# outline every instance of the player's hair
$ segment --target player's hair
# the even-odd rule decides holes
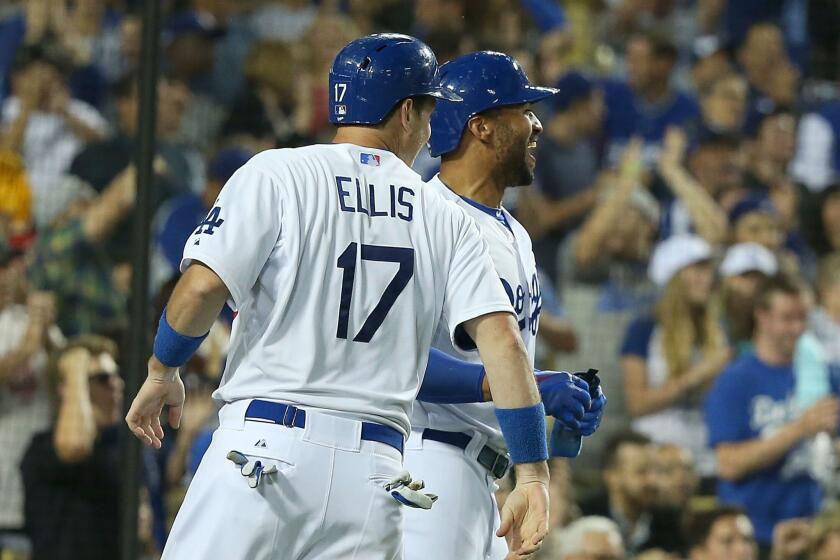
[[[684,538],[689,550],[703,546],[711,533],[713,527],[718,520],[730,517],[745,515],[744,510],[740,507],[729,505],[719,505],[710,509],[706,509],[690,512],[685,518],[683,524],[683,530]]]
[[[606,517],[600,516],[585,516],[571,523],[560,532],[557,539],[556,557],[559,560],[564,560],[572,555],[584,552],[584,538],[587,533],[594,532],[607,533],[615,540],[622,543],[623,548],[623,541],[620,529],[616,522]]]
[[[685,284],[678,273],[670,280],[655,307],[654,313],[657,325],[662,335],[662,348],[669,378],[676,378],[684,374],[692,366],[698,349],[708,352],[721,347],[725,344],[725,334],[721,325],[721,306],[713,297],[700,308],[693,309],[689,301]]]
[[[62,375],[58,367],[61,357],[70,350],[76,348],[83,348],[89,351],[92,356],[96,356],[105,353],[117,359],[119,355],[119,349],[117,344],[111,339],[103,336],[92,334],[86,334],[74,338],[68,341],[66,345],[61,348],[54,350],[50,355],[47,368],[47,376],[49,392],[54,402],[57,402],[58,388],[62,382]]]
[[[772,299],[774,295],[779,294],[798,296],[802,296],[802,288],[800,283],[795,279],[788,275],[782,273],[769,277],[759,284],[756,293],[754,304],[754,310],[768,310],[772,304]]]
[[[617,457],[619,449],[624,445],[629,445],[646,446],[652,444],[652,440],[646,435],[630,430],[626,430],[613,435],[606,443],[602,458],[602,466],[603,470],[608,470],[614,468],[617,464]]]
[[[424,109],[429,106],[434,105],[435,101],[433,97],[425,95],[417,95],[405,99],[412,99],[413,103],[413,109],[416,113],[420,113]],[[396,114],[402,104],[406,100],[401,98],[386,115],[379,124],[375,125],[376,128],[384,128],[392,117]],[[370,126],[368,125],[360,125],[363,126]]]
[[[840,282],[840,252],[836,252],[828,255],[821,259],[819,265],[816,286],[820,293],[826,290]]]
[[[642,40],[646,42],[650,45],[652,55],[657,58],[665,58],[673,63],[677,60],[678,54],[678,50],[671,36],[663,30],[654,28],[650,29],[636,31],[631,35],[630,40]]]

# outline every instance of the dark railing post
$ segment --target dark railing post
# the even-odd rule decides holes
[[[149,332],[149,256],[152,183],[154,179],[153,162],[155,155],[155,136],[160,28],[160,0],[147,0],[143,3],[141,56],[137,87],[139,105],[135,159],[137,187],[133,231],[132,289],[130,300],[130,323],[124,372],[126,393],[126,410],[146,375],[146,361],[150,347]],[[121,508],[121,560],[138,560],[138,517],[139,491],[141,480],[141,459],[139,441],[134,438],[126,428],[122,432],[124,436]]]

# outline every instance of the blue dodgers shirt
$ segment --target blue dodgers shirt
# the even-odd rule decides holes
[[[643,157],[646,164],[653,165],[668,126],[682,126],[699,118],[700,112],[697,102],[687,94],[674,90],[668,99],[661,103],[654,105],[647,104],[636,96],[627,83],[616,80],[606,80],[602,85],[606,110],[604,129],[607,149],[606,154],[608,162],[617,164],[625,146],[631,137],[638,135],[643,139],[645,144]]]
[[[754,352],[747,352],[727,367],[719,377],[706,398],[705,414],[711,448],[722,443],[735,443],[768,436],[797,417],[794,365],[771,366],[760,361]],[[770,544],[774,525],[783,520],[814,515],[819,509],[822,498],[820,486],[811,474],[812,461],[811,442],[803,442],[770,467],[755,472],[735,482],[721,479],[718,485],[718,497],[722,503],[739,505],[744,508],[755,526],[757,541],[763,544]]]

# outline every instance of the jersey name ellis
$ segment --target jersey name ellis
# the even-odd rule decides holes
[[[365,196],[362,186],[362,179],[343,176],[335,176],[335,184],[337,189],[339,209],[343,212],[366,214],[372,218],[377,217],[397,218],[408,222],[412,221],[414,213],[413,205],[415,194],[414,190],[406,186],[386,185],[379,186],[372,184],[368,184],[369,196]]]

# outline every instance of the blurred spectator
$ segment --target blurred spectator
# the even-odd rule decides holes
[[[793,188],[793,183],[788,175],[788,170],[795,154],[796,142],[796,117],[789,109],[777,108],[772,112],[762,116],[754,124],[754,139],[746,173],[744,186],[750,190],[765,193],[772,193],[776,190],[787,187]]]
[[[805,217],[806,223],[810,223],[812,227],[810,232],[811,244],[818,256],[823,256],[832,252],[840,251],[840,182],[828,187],[820,193],[815,207],[811,209],[811,215]]]
[[[608,518],[600,516],[587,516],[573,522],[559,533],[557,539],[558,545],[550,558],[558,560],[621,560],[626,557],[621,534],[615,522]]]
[[[26,176],[23,161],[15,151],[0,149],[0,219],[8,223],[8,235],[12,237],[28,233],[32,226],[32,196]]]
[[[769,198],[762,194],[753,194],[742,199],[729,211],[729,221],[732,228],[732,243],[756,243],[763,246],[775,254],[779,253],[783,245],[783,232],[781,217]]]
[[[722,373],[707,397],[706,414],[710,443],[716,453],[720,478],[718,495],[721,502],[743,506],[755,526],[757,542],[766,550],[770,547],[774,525],[783,520],[812,515],[818,511],[821,501],[821,490],[811,470],[820,465],[820,458],[813,456],[810,441],[821,432],[835,433],[838,425],[840,405],[835,397],[825,397],[801,412],[796,404],[793,361],[797,343],[805,328],[806,308],[799,286],[781,275],[764,281],[756,295],[754,314],[755,320],[754,351],[741,356]]]
[[[190,193],[184,193],[173,198],[160,208],[154,220],[155,226],[153,234],[156,242],[156,251],[162,259],[157,259],[158,269],[155,273],[157,283],[165,282],[180,271],[181,258],[187,240],[211,209],[224,185],[236,171],[249,160],[253,153],[249,151],[236,148],[227,148],[218,152],[208,166],[207,182],[203,192],[200,196]]]
[[[815,518],[812,523],[811,527],[808,550],[809,553],[808,560],[833,560],[840,557],[840,510],[836,505],[827,509]]]
[[[26,170],[36,205],[42,204],[59,187],[57,183],[76,155],[87,143],[101,140],[107,133],[107,124],[98,112],[88,104],[71,98],[66,79],[67,63],[57,45],[48,43],[22,48],[18,53],[12,72],[12,95],[3,102],[0,124],[0,144],[7,149],[18,151],[24,158]]]
[[[749,27],[744,40],[737,52],[737,59],[751,88],[750,103],[747,120],[748,129],[763,114],[769,114],[779,107],[790,107],[796,105],[799,81],[799,72],[789,58],[785,50],[782,34],[778,26],[771,21],[765,20],[756,23]]]
[[[726,73],[711,79],[700,89],[700,104],[702,115],[702,126],[714,132],[729,135],[736,135],[741,132],[746,114],[746,106],[748,90],[746,81],[739,75],[734,73]]]
[[[690,560],[758,560],[758,555],[753,526],[743,510],[737,507],[724,505],[708,510],[693,512],[687,519],[685,532],[688,546]]]
[[[629,139],[637,134],[645,141],[644,160],[648,165],[653,164],[668,126],[681,125],[699,117],[699,109],[695,100],[686,94],[672,89],[670,82],[677,56],[676,48],[668,37],[655,32],[635,33],[627,43],[627,81],[607,80],[604,86],[606,110],[605,131],[608,161],[616,162]]]
[[[732,191],[739,193],[742,182],[743,162],[741,151],[740,139],[735,135],[723,133],[702,127],[695,131],[691,144],[688,148],[688,156],[686,166],[692,177],[701,185],[708,195],[725,208],[724,200]]]
[[[122,483],[118,434],[121,411],[123,383],[116,364],[117,348],[112,341],[100,337],[88,336],[71,341],[65,349],[56,354],[51,374],[58,410],[53,428],[34,437],[21,463],[26,499],[26,526],[33,545],[32,560],[93,559],[111,560],[118,556],[119,530],[119,499]]]
[[[611,176],[595,207],[579,230],[570,236],[561,250],[559,266],[563,284],[580,283],[597,286],[601,292],[598,311],[605,312],[644,308],[652,301],[652,288],[646,272],[660,217],[657,202],[639,183],[642,169],[640,140],[633,140],[627,147],[623,162],[616,176]]]
[[[8,81],[9,71],[13,63],[17,49],[22,44],[27,32],[25,19],[22,13],[25,8],[20,1],[9,1],[0,6],[0,102],[8,93],[9,86]]]
[[[822,344],[828,362],[836,367],[840,367],[840,252],[836,252],[821,260],[817,281],[817,291],[819,304],[811,313],[809,317],[809,330],[813,332]]]
[[[772,544],[770,556],[770,560],[799,560],[803,558],[809,544],[809,531],[811,519],[805,518],[798,518],[780,522],[774,527]]]
[[[657,506],[657,475],[655,467],[654,447],[647,437],[634,432],[623,432],[612,437],[605,447],[603,459],[603,476],[607,493],[581,503],[581,510],[585,516],[597,515],[610,518],[618,524],[626,547],[632,553],[656,548],[676,552],[680,551],[683,543],[679,533],[678,516],[676,512]]]
[[[725,241],[727,234],[727,222],[725,212],[715,199],[720,191],[729,188],[734,181],[734,173],[738,170],[732,163],[732,146],[726,138],[713,133],[699,140],[688,161],[689,168],[682,166],[687,146],[687,137],[681,129],[671,126],[665,135],[663,148],[657,158],[657,171],[668,191],[663,197],[665,207],[659,234],[662,239],[675,235],[695,233],[713,246]]]
[[[275,2],[264,2],[256,11],[253,18],[255,31],[258,38],[289,43],[300,41],[306,37],[317,15],[317,6],[307,0],[282,0]]]
[[[738,355],[753,351],[754,316],[753,311],[756,291],[762,282],[778,273],[779,265],[776,256],[761,245],[754,243],[740,243],[729,248],[719,270],[723,279],[722,300],[725,312],[725,322],[731,344]],[[807,406],[830,393],[829,364],[819,337],[811,332],[807,332],[798,339],[794,356],[794,368],[796,375],[796,398],[799,406]],[[814,317],[814,311],[808,315]]]
[[[550,277],[557,278],[554,263],[559,245],[566,233],[577,228],[596,202],[599,191],[599,159],[595,142],[603,119],[603,96],[590,79],[578,72],[573,71],[564,75],[555,85],[561,92],[552,99],[554,113],[546,122],[545,129],[538,142],[537,190],[527,190],[520,197],[519,204],[527,206],[528,211],[521,213],[535,243],[536,259],[546,267]]]
[[[58,300],[58,324],[69,337],[87,333],[107,333],[115,335],[126,325],[126,301],[128,286],[118,283],[116,276],[117,269],[105,251],[104,245],[135,205],[135,169],[130,165],[120,173],[100,195],[80,180],[68,176],[61,189],[49,199],[51,204],[50,213],[41,217],[43,228],[32,251],[32,261],[29,267],[29,279],[34,289],[54,291]]]
[[[796,10],[802,7],[799,0],[788,2],[784,0],[740,0],[738,3],[722,2],[722,8],[719,12],[723,19],[722,23],[727,34],[738,44],[749,40],[749,35],[755,26],[764,23],[776,27],[775,22],[783,22],[786,11]],[[780,45],[782,36],[779,31],[779,39]]]
[[[193,161],[200,156],[191,148],[170,141],[178,127],[181,113],[188,104],[188,94],[181,84],[162,78],[158,83],[157,142],[157,154],[164,164],[165,173],[158,173],[152,185],[152,207],[155,212],[170,198],[178,193],[190,190],[200,193],[204,189],[203,176],[202,162]],[[139,101],[136,76],[126,76],[113,89],[118,117],[116,131],[105,140],[88,145],[72,162],[69,172],[101,193],[132,161],[136,148],[136,138]],[[109,241],[107,249],[110,256],[119,261],[129,260],[131,252],[131,222],[134,211],[127,213]]]
[[[707,440],[701,403],[709,383],[714,380],[729,360],[731,355],[722,327],[718,309],[711,303],[714,272],[711,262],[712,251],[709,245],[697,237],[675,236],[657,246],[651,260],[650,277],[662,291],[653,314],[638,318],[629,326],[621,349],[624,392],[628,411],[633,419],[633,428],[659,443],[671,443],[688,448],[693,456],[697,472],[704,477],[715,476],[714,459],[706,452]]]
[[[722,278],[721,295],[725,324],[730,344],[735,351],[736,355],[752,349],[754,297],[758,287],[762,281],[778,273],[778,262],[774,254],[762,245],[750,242],[734,244],[727,251],[720,267],[720,274]]]
[[[691,69],[692,82],[695,90],[701,92],[707,90],[713,83],[727,75],[732,73],[732,64],[726,43],[719,37],[714,35],[703,35],[695,39],[692,46],[691,55],[692,62]]]
[[[683,511],[687,508],[691,499],[698,489],[699,479],[694,467],[694,460],[688,449],[675,444],[664,444],[658,446],[656,450],[656,462],[659,503],[664,506]]]
[[[0,236],[0,343],[0,408],[2,415],[0,422],[0,444],[4,452],[0,456],[0,556],[27,549],[28,543],[24,531],[23,485],[19,464],[32,436],[48,427],[51,414],[46,371],[48,351],[51,345],[50,340],[61,336],[55,330],[56,301],[52,294],[40,292],[27,293],[23,258],[21,252],[13,250]]]
[[[308,125],[296,110],[301,92],[295,79],[295,69],[300,57],[300,50],[285,43],[264,41],[255,44],[244,63],[245,82],[234,101],[229,114],[220,131],[227,141],[247,146],[256,152],[277,146],[290,147],[304,144]]]
[[[202,148],[209,148],[209,143],[216,135],[225,116],[225,112],[213,89],[212,72],[214,61],[216,41],[226,32],[217,23],[211,14],[192,10],[184,10],[172,14],[164,25],[162,32],[166,73],[176,80],[186,84],[192,95],[192,101],[181,116],[178,140],[184,143]]]
[[[106,80],[112,81],[118,77],[121,70],[120,25],[121,14],[102,0],[50,1],[49,11],[52,21],[51,30],[55,35],[63,50],[70,56],[75,70],[71,78],[71,87],[75,96],[97,107],[101,107],[106,93]]]
[[[773,203],[765,194],[751,194],[737,202],[729,212],[729,220],[732,233],[731,238],[732,244],[745,243],[756,243],[771,251],[778,260],[779,266],[782,271],[795,276],[799,275],[803,268],[808,265],[810,254],[805,247],[806,253],[802,255],[798,255],[786,247],[786,240],[790,237],[785,228],[784,218],[778,211]]]
[[[840,100],[828,102],[814,111],[803,116],[799,124],[797,140],[797,152],[791,170],[796,179],[805,185],[813,192],[819,192],[836,181],[840,173]]]
[[[694,35],[694,17],[682,18],[680,2],[673,0],[615,0],[610,3],[610,9],[605,15],[604,28],[602,32],[603,37],[606,42],[619,46],[623,44],[636,33],[651,29],[672,29],[675,33],[675,39],[682,48],[692,43]]]
[[[210,13],[225,31],[224,35],[217,39],[213,53],[214,57],[211,79],[211,90],[216,100],[224,106],[228,108],[243,85],[245,60],[253,46],[258,40],[255,30],[257,22],[254,16],[254,10],[263,2],[224,0],[198,0],[192,4],[197,11]]]

